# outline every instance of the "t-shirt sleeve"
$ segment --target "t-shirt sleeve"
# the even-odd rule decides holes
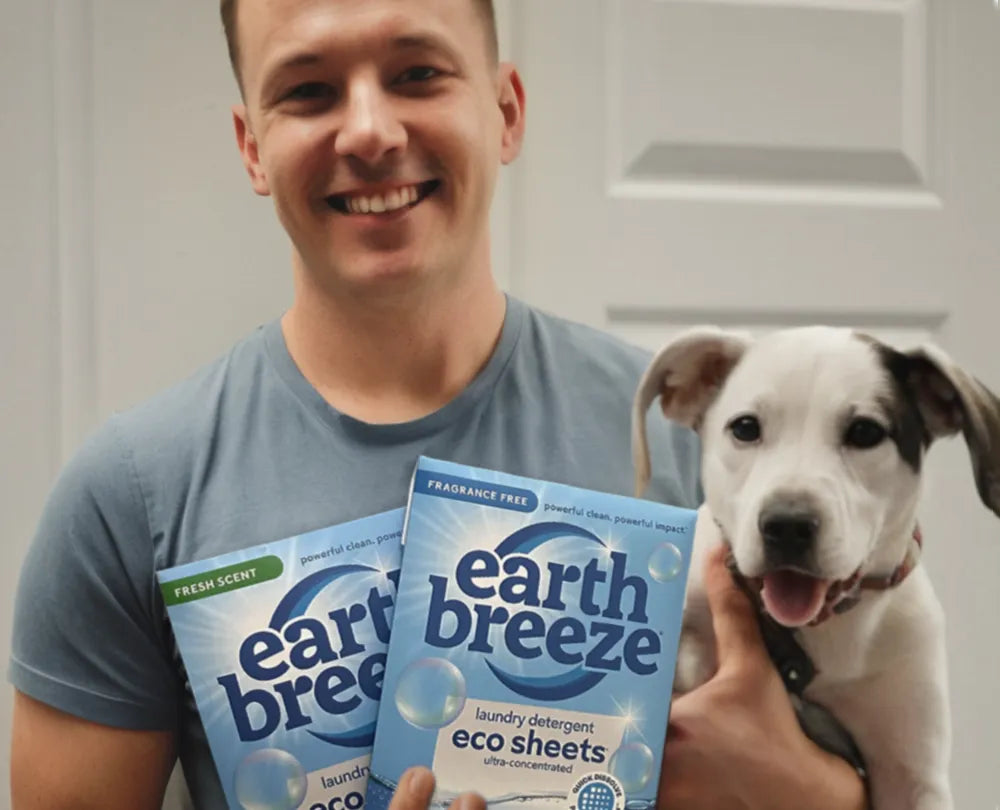
[[[177,718],[178,678],[174,670],[168,632],[155,596],[152,541],[144,503],[130,453],[112,420],[90,437],[60,475],[46,503],[36,533],[22,567],[15,601],[12,646],[8,677],[17,690],[58,709],[90,721],[123,728],[150,730],[175,728]]]

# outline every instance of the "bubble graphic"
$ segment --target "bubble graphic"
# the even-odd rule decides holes
[[[659,582],[666,582],[675,578],[681,571],[683,560],[680,550],[673,543],[666,542],[658,546],[650,556],[648,563],[650,575]]]
[[[234,779],[234,786],[237,799],[244,810],[296,810],[305,798],[307,786],[307,775],[302,765],[289,753],[281,749],[270,748],[255,751],[245,757],[237,767]]]
[[[640,742],[630,742],[624,744],[617,749],[612,756],[609,763],[609,770],[621,783],[626,792],[637,792],[647,785],[653,773],[654,762],[653,753],[648,746]]]
[[[403,718],[416,727],[427,729],[436,729],[447,725],[455,719],[463,708],[466,698],[466,683],[460,670],[451,662],[440,658],[424,658],[411,663],[402,673],[396,688],[395,697],[396,706]]]

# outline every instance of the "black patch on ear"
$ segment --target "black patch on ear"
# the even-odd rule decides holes
[[[908,382],[912,371],[910,358],[876,340],[868,339],[888,375],[892,393],[881,402],[891,420],[890,436],[896,445],[901,458],[916,472],[920,472],[923,455],[931,442],[931,437],[927,429],[914,392]]]

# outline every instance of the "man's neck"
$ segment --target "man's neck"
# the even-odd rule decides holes
[[[438,410],[461,392],[486,364],[500,338],[507,302],[490,275],[484,274],[483,279],[461,286],[394,295],[375,300],[368,296],[320,295],[314,290],[297,289],[294,303],[281,321],[289,352],[305,377],[336,410],[368,423],[396,423],[414,420]]]

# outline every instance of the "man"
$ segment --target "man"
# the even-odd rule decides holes
[[[490,272],[488,214],[498,167],[517,158],[525,128],[525,95],[516,69],[497,61],[492,5],[483,0],[225,0],[222,12],[244,103],[233,108],[238,145],[254,191],[270,197],[293,248],[294,302],[285,316],[251,334],[224,357],[139,408],[113,417],[91,437],[60,477],[45,510],[19,586],[10,676],[16,688],[11,781],[15,810],[150,810],[159,806],[171,767],[179,755],[198,808],[224,807],[205,735],[185,682],[155,583],[155,570],[400,506],[418,453],[611,491],[630,491],[629,402],[647,356],[602,334],[538,313],[499,291]],[[757,790],[747,806],[776,808],[776,796],[800,806],[860,807],[860,784],[849,768],[813,747],[798,730],[779,682],[750,635],[706,689],[677,703],[664,795],[676,809],[729,806],[720,790]],[[698,502],[694,437],[663,424],[654,438],[658,472],[650,496],[687,506]],[[731,597],[719,597],[720,639],[752,628]],[[425,807],[431,775],[419,770],[396,801]]]

